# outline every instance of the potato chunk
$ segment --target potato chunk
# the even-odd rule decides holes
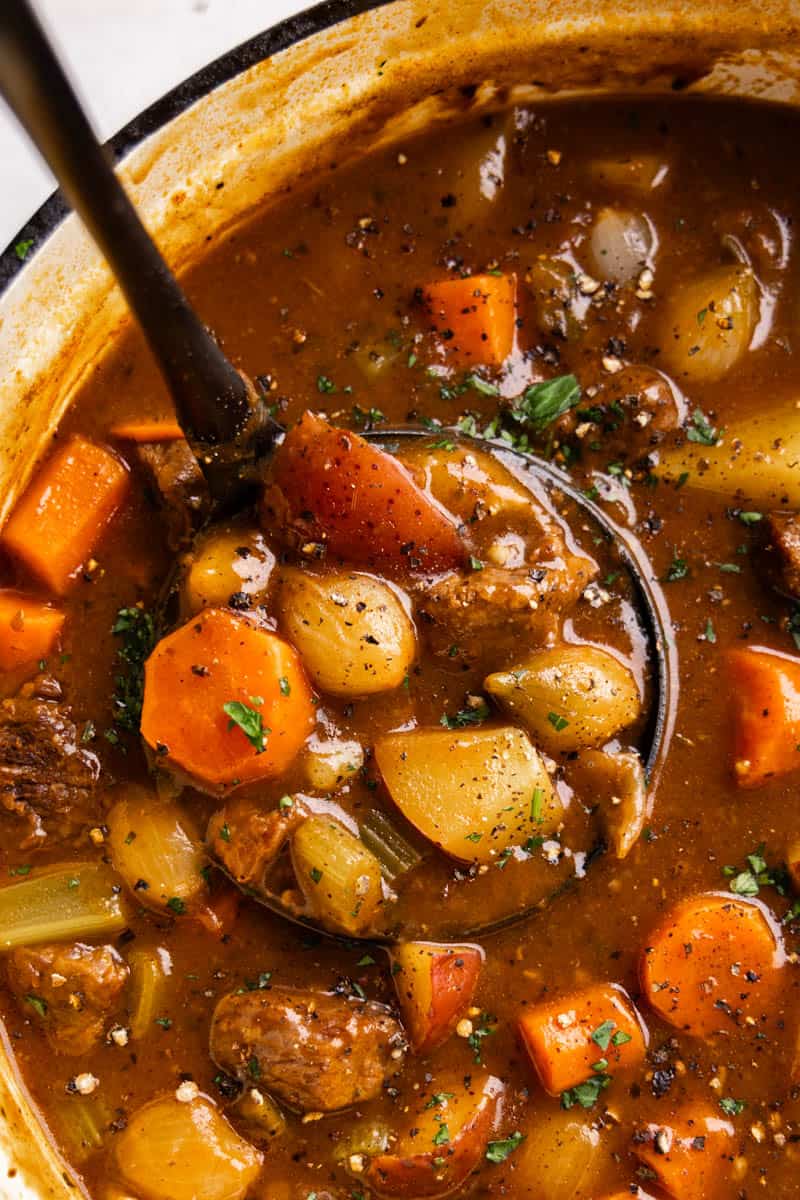
[[[262,1162],[262,1154],[240,1137],[211,1101],[202,1096],[183,1103],[173,1094],[163,1096],[143,1106],[131,1117],[126,1128],[114,1143],[115,1167],[122,1181],[144,1200],[242,1200],[257,1176]]]
[[[278,611],[282,629],[298,650],[311,677],[321,690],[333,695],[356,697],[392,690],[402,684],[415,657],[416,641],[413,624],[398,594],[386,584],[366,574],[345,572],[316,576],[291,567],[281,571]]]
[[[392,799],[406,817],[422,834],[458,861],[490,863],[514,846],[524,846],[530,837],[552,832],[562,817],[562,804],[539,755],[523,732],[509,725],[458,731],[423,729],[386,735],[375,743],[375,759]]]
[[[181,600],[183,613],[189,617],[207,607],[246,607],[266,597],[276,560],[260,531],[241,522],[233,522],[213,527],[199,539],[192,556],[183,583]]]
[[[514,669],[489,675],[484,682],[485,690],[504,708],[524,722],[538,744],[552,754],[601,744],[635,721],[640,711],[639,691],[631,671],[608,652],[590,645],[563,645],[554,649],[537,652]]]
[[[709,381],[721,378],[732,368],[748,349],[759,314],[758,288],[751,269],[738,265],[722,266],[675,290],[667,303],[664,315],[663,361],[665,368],[674,372],[679,381]]]

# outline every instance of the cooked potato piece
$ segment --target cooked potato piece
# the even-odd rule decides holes
[[[312,910],[326,927],[352,934],[361,934],[371,927],[382,900],[382,881],[380,863],[365,845],[339,821],[331,817],[321,814],[310,817],[299,825],[292,838],[291,851],[295,874]]]
[[[147,789],[131,785],[112,808],[107,819],[112,862],[138,901],[145,907],[164,912],[183,913],[207,886],[201,872],[207,860],[200,838],[175,804],[162,801]]]
[[[424,446],[409,448],[403,455],[403,460],[415,474],[418,480],[446,510],[465,522],[473,520],[477,509],[480,513],[482,522],[491,517],[505,518],[528,512],[532,503],[531,494],[500,461],[490,454],[471,447],[453,445],[452,451],[445,446]]]
[[[643,765],[640,756],[633,752],[606,752],[598,750],[585,750],[574,761],[568,764],[568,781],[576,789],[579,798],[585,805],[599,805],[600,817],[612,850],[618,859],[626,857],[641,835],[648,812],[647,790]]]
[[[202,1096],[183,1102],[172,1093],[151,1101],[135,1112],[114,1143],[114,1159],[117,1176],[143,1200],[241,1200],[255,1180],[262,1163],[262,1154],[239,1136],[210,1100]]]
[[[562,804],[539,755],[524,732],[510,725],[458,731],[423,729],[386,735],[375,743],[375,759],[392,799],[409,822],[445,852],[458,860],[491,863],[503,852],[526,843],[530,837],[554,831],[562,816]]]
[[[266,597],[276,560],[259,529],[240,522],[234,522],[213,527],[198,540],[183,581],[181,601],[183,613],[188,617],[207,607],[225,607],[231,603],[231,598],[244,597],[248,603],[256,603]]]
[[[718,443],[712,446],[687,440],[683,446],[661,450],[658,472],[672,481],[684,477],[685,487],[730,497],[733,501],[743,496],[749,506],[780,507],[796,497],[800,488],[800,410],[795,400],[786,400],[780,406],[743,421],[727,423]]]
[[[695,280],[675,289],[667,300],[663,313],[664,331],[662,348],[663,366],[674,373],[679,381],[689,380],[694,382],[719,379],[729,371],[748,349],[759,314],[759,294],[754,275],[749,268],[737,264],[720,267]]]
[[[572,1200],[576,1195],[587,1196],[596,1194],[590,1189],[583,1191],[600,1157],[600,1135],[590,1120],[553,1105],[538,1111],[528,1124],[524,1141],[515,1155],[515,1187],[525,1200]]]
[[[512,670],[491,674],[484,682],[485,690],[504,708],[523,722],[532,734],[536,743],[552,754],[601,744],[635,721],[640,711],[639,691],[631,671],[608,652],[592,645],[562,645],[552,649],[536,652]]]
[[[364,750],[358,741],[333,738],[329,740],[312,739],[302,759],[302,765],[306,779],[311,788],[328,793],[336,791],[353,778],[362,767],[364,759]]]
[[[322,691],[341,696],[364,696],[394,689],[402,684],[414,659],[416,648],[415,630],[407,611],[397,593],[386,584],[366,574],[345,572],[314,576],[292,567],[281,571],[278,611],[282,629],[298,650],[311,677]]]
[[[591,234],[589,245],[592,269],[600,279],[608,279],[620,284],[629,283],[636,279],[645,267],[652,267],[657,248],[657,238],[652,225],[646,216],[623,209],[605,207],[600,210]]]

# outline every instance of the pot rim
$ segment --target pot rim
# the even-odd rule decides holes
[[[115,166],[132,150],[199,100],[244,71],[311,36],[371,9],[379,9],[393,0],[321,0],[272,25],[215,58],[178,83],[132,118],[102,145],[111,152]],[[34,258],[46,240],[73,211],[57,187],[14,235],[0,255],[0,297]],[[20,258],[15,246],[31,238],[35,247],[33,254]]]

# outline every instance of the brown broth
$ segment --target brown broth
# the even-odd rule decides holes
[[[268,375],[281,420],[293,420],[307,407],[324,410],[332,421],[352,425],[354,407],[379,410],[391,425],[428,418],[449,426],[469,411],[483,422],[496,414],[498,399],[469,389],[447,399],[425,368],[437,355],[414,291],[456,263],[467,273],[496,268],[517,273],[523,296],[518,351],[499,384],[503,396],[516,396],[530,381],[574,370],[585,389],[609,381],[600,360],[622,342],[625,361],[658,367],[664,342],[663,303],[704,267],[719,264],[721,235],[733,233],[762,258],[753,265],[776,297],[768,337],[719,382],[676,384],[715,426],[725,427],[771,403],[794,407],[800,392],[800,364],[793,355],[800,299],[793,233],[798,217],[797,116],[767,107],[682,100],[575,102],[483,118],[389,150],[319,180],[210,246],[184,280],[191,299],[233,360],[252,375]],[[623,863],[607,855],[595,862],[584,880],[536,918],[489,941],[476,1004],[494,1018],[480,1049],[483,1065],[507,1084],[507,1103],[498,1137],[535,1128],[559,1103],[544,1095],[514,1032],[524,1007],[594,979],[617,981],[638,999],[637,962],[648,933],[674,902],[695,892],[727,889],[724,871],[764,842],[769,863],[780,862],[797,831],[796,774],[775,779],[754,792],[739,790],[732,779],[725,650],[750,643],[792,652],[785,603],[766,587],[754,552],[757,533],[731,511],[747,506],[747,478],[738,499],[635,477],[624,494],[635,508],[635,530],[663,581],[677,559],[688,565],[685,577],[664,584],[682,669],[675,733],[646,834]],[[103,1044],[85,1062],[52,1055],[41,1034],[5,993],[2,1010],[23,1075],[59,1143],[69,1145],[55,1107],[76,1070],[94,1072],[111,1119],[123,1119],[157,1093],[172,1091],[186,1074],[219,1100],[207,1044],[210,1015],[219,996],[268,970],[275,982],[330,988],[344,979],[391,1003],[394,991],[383,958],[363,966],[364,948],[311,939],[245,899],[232,931],[220,939],[189,923],[138,913],[130,926],[137,946],[166,948],[173,960],[165,1027],[127,1049]],[[703,1042],[669,1029],[640,1001],[650,1033],[650,1057],[643,1069],[614,1081],[595,1109],[577,1115],[600,1129],[602,1153],[576,1196],[600,1198],[641,1181],[629,1144],[635,1124],[666,1123],[687,1098],[717,1107],[723,1095],[747,1102],[735,1125],[734,1168],[718,1195],[795,1197],[800,1109],[787,1069],[798,1034],[795,967],[787,968],[783,1006],[761,1030]],[[652,300],[597,307],[580,339],[545,338],[536,327],[523,280],[539,259],[585,237],[597,208],[612,203],[642,205],[635,194],[592,177],[594,160],[652,154],[670,167],[664,184],[647,192],[643,205],[660,238]],[[170,560],[153,533],[154,511],[139,487],[100,549],[101,574],[74,586],[61,661],[52,665],[80,724],[92,719],[99,733],[94,744],[111,778],[144,778],[145,766],[132,740],[126,755],[103,740],[116,668],[113,616],[121,605],[153,601]],[[335,1162],[333,1153],[355,1118],[347,1114],[304,1124],[292,1117],[287,1140],[272,1146],[254,1196],[268,1200],[344,1199],[368,1193]],[[115,421],[169,413],[168,396],[138,335],[131,330],[97,367],[61,428],[101,440]],[[428,664],[410,694],[359,705],[339,726],[368,745],[414,705],[430,721],[459,704],[474,679]],[[419,1092],[435,1091],[444,1072],[473,1073],[476,1054],[455,1036],[428,1060],[409,1059],[384,1096],[359,1113],[392,1123]],[[541,1197],[535,1169],[520,1150],[501,1165],[485,1163],[461,1195]],[[492,201],[480,196],[480,164],[503,133],[507,137],[505,179]],[[104,1148],[75,1163],[93,1197],[104,1200],[108,1150]],[[11,837],[1,851],[4,870],[28,861]],[[788,903],[767,886],[761,897],[781,916]],[[602,613],[581,628],[582,637],[603,636]],[[593,484],[583,463],[570,463],[581,487]],[[414,900],[422,911],[440,902],[432,889]],[[35,864],[63,859],[63,848],[39,852]],[[543,444],[562,461],[558,432]],[[197,796],[200,828],[212,808]],[[20,679],[0,679],[4,694],[14,693]],[[785,930],[788,951],[798,948],[792,925]],[[510,876],[496,876],[495,895],[509,885]],[[103,855],[86,840],[80,857]],[[480,652],[492,652],[491,629]]]

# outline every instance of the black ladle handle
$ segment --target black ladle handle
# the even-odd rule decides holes
[[[54,173],[68,202],[76,210],[110,265],[143,332],[169,387],[181,426],[201,456],[243,436],[256,417],[259,404],[254,388],[234,369],[188,303],[184,293],[150,237],[113,170],[109,156],[101,147],[52,47],[28,0],[0,0],[0,91]]]

